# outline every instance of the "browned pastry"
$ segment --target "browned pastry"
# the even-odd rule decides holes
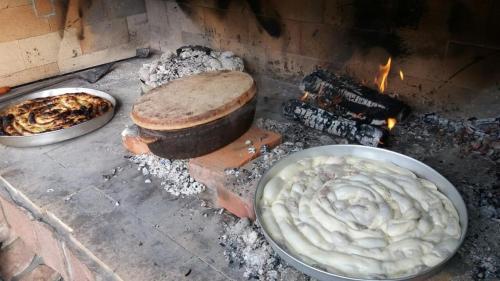
[[[25,136],[67,128],[102,115],[110,110],[113,106],[110,102],[103,98],[84,93],[70,93],[61,95],[28,100],[12,106],[0,113],[1,122],[0,130],[0,134],[12,136]]]

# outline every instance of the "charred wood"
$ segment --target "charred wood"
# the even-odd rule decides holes
[[[288,119],[298,121],[309,127],[334,135],[348,139],[350,141],[369,146],[377,146],[383,142],[386,136],[387,132],[375,126],[369,125],[353,119],[346,118],[331,112],[326,111],[313,105],[306,103],[296,99],[292,99],[283,104],[283,114]]]
[[[382,94],[375,90],[358,83],[349,78],[337,75],[321,69],[315,71],[304,77],[300,85],[301,90],[305,93],[304,100],[327,111],[346,116],[349,116],[364,123],[376,125],[385,125],[388,118],[396,118],[399,122],[409,114],[410,110],[409,106],[398,100],[386,94]]]

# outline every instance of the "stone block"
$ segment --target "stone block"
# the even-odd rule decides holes
[[[150,31],[148,19],[146,13],[134,15],[127,17],[127,23],[129,35],[129,40],[133,43],[138,45],[136,46],[149,46],[150,36]]]
[[[19,40],[20,50],[24,60],[26,68],[30,68],[56,62],[57,60],[60,44],[61,46],[61,38],[59,32],[53,32],[47,34],[28,38]]]
[[[93,52],[108,49],[119,45],[129,43],[129,33],[126,18],[120,18],[101,22],[90,25],[85,25],[83,29],[83,40],[79,41],[83,54],[89,54]]]
[[[107,14],[109,18],[118,18],[130,16],[136,14],[146,13],[145,1],[130,0],[103,0],[104,7]]]
[[[59,241],[56,237],[52,230],[48,228],[48,226],[40,222],[35,222],[34,225],[34,230],[36,234],[37,238],[37,244],[36,253],[43,258],[44,263],[60,273],[64,280],[70,280],[67,272],[66,271],[65,260],[63,252]]]
[[[228,145],[214,152],[200,157],[194,158],[189,161],[189,169],[190,175],[198,181],[206,185],[207,187],[217,191],[217,204],[221,207],[240,217],[253,217],[253,212],[248,199],[240,197],[238,192],[233,191],[226,188],[226,177],[225,170],[227,169],[240,167],[259,156],[261,147],[266,144],[269,148],[276,147],[281,141],[281,135],[273,132],[263,130],[256,127],[252,127],[247,132],[235,141]],[[249,147],[255,149],[254,153],[249,152]]]
[[[18,238],[12,243],[0,251],[0,276],[6,280],[10,280],[14,277],[24,272],[31,264],[35,258],[35,254],[29,246],[25,244],[22,239]]]
[[[249,33],[250,43],[255,46],[262,46],[273,51],[279,51],[299,54],[300,48],[300,39],[301,35],[300,22],[289,20],[283,20],[279,21],[280,25],[279,24],[280,31],[278,36],[271,36],[261,24],[256,19],[252,18],[249,22]],[[260,18],[265,20],[265,18]]]
[[[275,17],[279,14],[279,18],[295,20],[305,22],[312,22],[319,23],[323,22],[323,18],[324,4],[325,0],[313,0],[309,1],[297,0],[282,1],[278,0],[272,0],[268,1],[262,1],[261,4],[260,9],[257,13],[262,15]],[[327,2],[331,0],[326,0]]]
[[[5,75],[25,69],[23,57],[20,50],[19,41],[15,41],[0,43],[0,76]],[[5,82],[1,83],[4,84]],[[13,85],[8,85],[11,86]]]
[[[222,39],[230,39],[245,43],[248,42],[249,34],[249,30],[248,11],[244,10],[229,10],[223,14],[220,13],[220,10],[208,8],[203,8],[204,14],[204,20],[205,32],[211,37]]]
[[[40,66],[26,69],[13,73],[0,76],[0,80],[4,85],[15,86],[31,82],[37,80],[46,78],[54,76],[59,74],[59,69],[57,63],[51,63],[44,65]]]
[[[37,248],[37,240],[36,235],[34,229],[34,221],[31,215],[26,211],[6,200],[0,196],[0,203],[2,206],[6,220],[10,227],[13,232],[23,240],[23,245],[33,250]]]
[[[34,0],[32,5],[33,9],[34,10],[37,17],[42,18],[47,18],[55,15],[55,5],[54,1],[48,0]]]
[[[38,18],[30,5],[28,6],[21,6],[4,9],[0,9],[0,42],[4,42],[36,36],[44,34],[50,31],[48,20],[45,18]]]
[[[70,250],[66,249],[66,262],[68,263],[70,270],[71,268],[70,276],[72,277],[71,280],[76,281],[95,281],[95,279],[94,275],[85,264],[82,263]]]
[[[18,279],[18,281],[57,281],[61,280],[61,275],[49,266],[42,264],[43,265],[39,265],[30,272],[28,274],[24,274],[21,278]]]

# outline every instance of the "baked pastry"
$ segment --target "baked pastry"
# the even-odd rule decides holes
[[[132,121],[140,127],[151,130],[163,131],[183,129],[205,124],[224,117],[237,110],[252,100],[256,94],[256,86],[252,77],[247,73],[236,71],[215,71],[189,76],[172,81],[147,93],[139,98],[134,105],[131,114]]]
[[[53,131],[70,127],[100,116],[109,111],[113,107],[112,103],[103,98],[85,93],[70,93],[61,95],[39,98],[24,101],[9,107],[0,113],[1,122],[0,130],[0,134],[11,136],[25,136]]]

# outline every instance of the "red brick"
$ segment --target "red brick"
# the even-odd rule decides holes
[[[1,243],[7,240],[10,236],[10,229],[7,222],[5,217],[3,211],[1,203],[0,204],[0,243]]]
[[[18,281],[57,281],[61,278],[60,274],[53,269],[46,265],[39,265],[29,273],[21,277]]]
[[[33,222],[31,215],[27,212],[7,201],[0,196],[0,202],[2,206],[7,222],[10,226],[12,231],[23,240],[26,245],[32,250],[36,249],[37,243],[36,235],[35,235]]]
[[[64,280],[69,280],[68,275],[66,271],[65,260],[63,251],[59,241],[55,236],[52,230],[48,228],[45,224],[37,221],[34,225],[34,230],[36,234],[37,240],[37,244],[36,253],[43,258],[45,264],[49,266],[61,274]]]
[[[212,153],[196,158],[190,160],[189,165],[190,174],[199,182],[203,183],[209,188],[216,190],[217,196],[216,202],[219,206],[240,217],[254,217],[250,202],[246,196],[242,197],[230,190],[226,188],[226,180],[225,169],[241,167],[253,159],[260,155],[260,149],[262,145],[267,145],[271,148],[279,144],[281,140],[281,135],[273,132],[263,130],[253,126],[249,131],[232,143]],[[255,155],[248,152],[248,147],[245,143],[248,139],[256,149]]]
[[[7,280],[11,280],[11,278],[23,272],[32,262],[36,254],[25,244],[23,240],[18,238],[12,243],[5,248],[0,251],[0,275],[3,279]]]

